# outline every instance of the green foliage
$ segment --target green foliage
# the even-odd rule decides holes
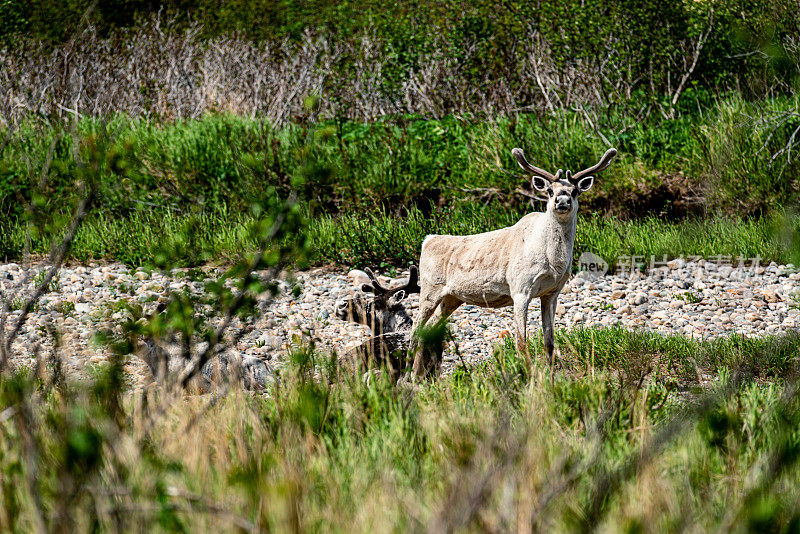
[[[511,147],[522,146],[530,160],[545,168],[581,168],[594,163],[605,147],[580,114],[562,113],[541,120],[530,116],[486,122],[449,117],[439,121],[396,118],[372,123],[299,124],[277,129],[264,122],[225,115],[208,116],[200,120],[162,124],[116,117],[108,125],[117,132],[98,184],[102,212],[119,216],[156,206],[184,211],[224,206],[240,209],[264,198],[271,185],[283,196],[294,190],[315,214],[380,207],[397,215],[414,205],[427,214],[436,205],[474,201],[486,187],[508,206],[522,208],[528,201],[515,190],[530,187],[510,156]],[[626,218],[648,214],[678,217],[693,213],[680,196],[690,190],[709,190],[707,209],[764,212],[796,201],[798,191],[791,179],[798,164],[795,151],[771,156],[786,145],[796,125],[790,117],[774,130],[767,121],[758,125],[757,136],[749,135],[748,119],[758,108],[765,117],[787,115],[797,103],[777,100],[755,108],[732,99],[716,105],[717,113],[666,120],[654,116],[627,129],[629,119],[622,114],[605,117],[603,128],[622,130],[609,138],[621,153],[611,170],[601,176],[594,189],[582,199],[583,210],[610,212]],[[76,169],[69,136],[62,128],[27,123],[21,126],[0,158],[0,212],[14,220],[32,206],[41,212],[58,214],[71,204],[76,194],[69,184]],[[79,123],[79,132],[90,138],[99,127],[98,121],[86,120]],[[50,153],[54,159],[41,191],[32,185],[41,181],[41,169]]]
[[[204,212],[195,216],[183,216],[172,211],[141,211],[123,219],[97,215],[89,217],[76,238],[71,257],[80,261],[99,259],[120,261],[132,266],[155,265],[197,266],[209,262],[233,262],[256,250],[258,222],[251,213],[233,213],[223,210]],[[289,238],[287,243],[304,243],[308,248],[307,260],[317,265],[331,263],[348,266],[398,267],[415,263],[418,259],[420,245],[426,235],[434,233],[467,234],[492,230],[512,224],[525,213],[505,208],[464,204],[455,209],[435,210],[427,217],[414,208],[404,218],[380,213],[357,215],[321,216],[309,219],[307,229]],[[729,256],[734,262],[739,257],[798,264],[795,253],[776,232],[780,218],[740,221],[725,218],[669,223],[655,219],[636,221],[581,217],[574,252],[576,260],[586,250],[600,255],[614,268],[622,256],[637,255],[641,263],[648,263],[652,255],[657,261],[682,256],[697,256],[714,259],[719,256]],[[24,247],[25,226],[12,226],[12,231],[1,235],[0,243],[9,251],[7,258],[19,257]],[[31,252],[47,253],[49,245],[48,239],[37,237],[31,241]]]
[[[800,125],[800,117],[797,113],[797,101],[773,102],[765,106],[749,104],[735,98],[719,106],[717,118],[704,128],[708,143],[699,145],[703,171],[708,174],[710,192],[717,204],[730,211],[738,210],[746,214],[767,210],[778,204],[795,205],[800,197],[800,183],[796,178],[800,173],[800,158],[792,155],[792,143]]]
[[[51,0],[4,0],[0,5],[0,39],[21,34],[31,34],[37,38],[55,42],[69,39],[74,33],[89,24],[97,25],[104,34],[116,29],[131,25],[137,17],[156,7],[156,2],[149,0],[106,0],[100,1],[78,0],[55,1]]]
[[[421,240],[430,233],[468,234],[504,227],[543,205],[524,196],[529,181],[510,158],[511,147],[522,146],[530,160],[545,168],[582,167],[592,164],[605,147],[579,113],[557,113],[542,119],[525,116],[488,121],[450,117],[437,121],[401,117],[368,124],[338,121],[316,124],[305,121],[277,129],[263,121],[216,114],[194,121],[160,123],[116,117],[107,121],[79,120],[75,134],[82,140],[77,153],[88,162],[98,138],[107,144],[102,159],[90,163],[98,169],[94,195],[96,207],[77,236],[72,255],[77,259],[116,259],[134,265],[179,260],[182,265],[197,265],[216,259],[235,259],[256,246],[253,230],[259,216],[252,208],[293,194],[309,218],[314,261],[354,265],[406,265],[416,260]],[[620,132],[609,137],[622,153],[581,200],[581,222],[576,243],[576,255],[589,249],[614,264],[620,256],[728,255],[788,262],[794,259],[784,241],[774,238],[779,226],[788,237],[797,218],[779,209],[797,202],[800,191],[792,177],[797,171],[799,150],[788,150],[795,127],[793,100],[778,99],[755,106],[734,98],[713,103],[715,112],[666,120],[654,116],[631,125],[624,113],[607,115],[605,125]],[[62,127],[26,121],[12,135],[0,158],[0,258],[19,258],[29,246],[33,253],[48,253],[51,240],[61,233],[81,193],[73,181],[81,171],[72,146],[74,134]],[[741,214],[761,215],[741,221]]]
[[[103,34],[112,34],[160,11],[162,17],[176,17],[168,31],[179,31],[195,23],[204,36],[235,35],[258,42],[299,39],[307,32],[328,33],[342,40],[358,39],[368,33],[380,44],[377,53],[386,59],[383,94],[395,95],[409,73],[419,68],[420,57],[434,53],[459,65],[459,75],[470,79],[474,88],[487,89],[492,80],[506,79],[515,86],[520,76],[511,60],[523,45],[518,38],[528,28],[535,28],[549,44],[556,68],[563,72],[575,67],[585,69],[588,76],[597,76],[602,69],[617,69],[627,91],[609,83],[604,88],[615,103],[630,97],[629,90],[649,92],[648,101],[660,101],[672,97],[700,35],[707,34],[702,57],[693,75],[699,86],[706,89],[738,83],[762,94],[772,84],[793,73],[782,58],[784,39],[797,37],[798,14],[791,2],[772,0],[765,3],[748,0],[695,2],[655,3],[644,0],[548,0],[543,2],[496,0],[445,2],[410,0],[389,4],[375,0],[349,1],[235,0],[221,3],[204,0],[115,0],[93,3],[88,0],[70,0],[66,2],[5,0],[0,6],[0,36],[21,33],[52,42],[65,41],[91,23]],[[359,60],[344,54],[333,67],[338,78],[358,75]],[[536,89],[519,86],[516,91],[530,97]],[[602,58],[611,58],[611,64],[601,65]]]
[[[653,333],[629,331],[617,327],[605,329],[577,328],[557,332],[557,344],[568,349],[562,350],[565,360],[564,365],[575,371],[589,372],[593,369],[631,371],[647,371],[663,378],[666,384],[693,384],[698,380],[697,369],[703,369],[712,375],[724,374],[734,368],[751,379],[789,379],[796,370],[800,353],[800,335],[793,333],[778,337],[752,338],[737,335],[706,341],[691,340],[681,335],[665,336]],[[538,352],[543,352],[542,338],[538,335],[533,341],[533,348]]]
[[[600,0],[579,1],[575,0],[563,2],[543,2],[540,8],[532,11],[538,25],[551,40],[553,54],[561,64],[571,64],[583,60],[594,66],[595,59],[609,55],[620,65],[632,65],[629,76],[647,75],[651,86],[666,85],[669,72],[664,66],[675,64],[681,54],[680,45],[683,38],[695,38],[702,29],[704,11],[684,3],[661,4],[643,0],[618,0],[609,2]],[[655,70],[651,69],[654,64],[660,66]]]
[[[29,25],[28,14],[26,8],[27,2],[19,0],[2,0],[0,3],[0,43],[6,41],[10,35],[21,34],[27,31]]]
[[[786,263],[792,261],[789,251],[776,232],[779,222],[785,220],[781,212],[765,218],[740,220],[724,217],[692,220],[675,223],[669,223],[650,217],[639,221],[621,221],[614,219],[592,218],[588,217],[579,222],[575,246],[576,254],[588,251],[598,254],[614,266],[621,256],[640,256],[639,261],[648,263],[653,256],[656,261],[682,256],[696,256],[711,258],[718,255],[729,256],[732,262],[738,258],[750,259],[758,257]],[[786,224],[800,229],[800,219],[792,218],[786,220]]]
[[[746,258],[756,258],[787,263],[793,259],[790,253],[775,231],[780,217],[757,220],[738,221],[733,219],[719,218],[671,223],[653,218],[635,221],[622,221],[612,218],[584,217],[580,216],[574,251],[575,260],[586,251],[600,255],[614,269],[622,256],[637,256],[641,262],[648,263],[653,256],[657,262],[682,256]],[[456,209],[434,211],[429,218],[414,210],[402,219],[383,214],[355,215],[321,218],[312,221],[308,230],[318,262],[329,261],[350,266],[407,265],[417,260],[422,241],[427,234],[468,234],[488,231],[508,226],[516,222],[523,212],[488,206],[463,205]],[[800,224],[797,219],[791,219],[793,226]]]

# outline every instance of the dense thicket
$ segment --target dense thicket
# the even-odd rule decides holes
[[[315,47],[320,49],[298,65],[286,64],[283,72],[310,67],[326,76],[316,84],[298,84],[301,92],[315,92],[332,102],[332,113],[349,116],[350,94],[359,92],[358,82],[365,77],[374,83],[360,90],[373,93],[376,103],[368,118],[397,111],[439,115],[475,111],[547,110],[578,105],[624,106],[655,105],[671,114],[683,93],[737,89],[748,97],[788,90],[796,81],[800,15],[795,2],[780,0],[693,1],[666,3],[637,0],[570,0],[445,2],[410,0],[402,2],[348,1],[238,0],[220,3],[207,0],[117,0],[103,1],[4,0],[0,5],[0,33],[10,49],[44,56],[69,42],[68,52],[62,51],[64,68],[84,51],[88,31],[95,49],[100,38],[102,54],[124,64],[126,58],[145,68],[146,59],[121,52],[132,31],[156,15],[159,23],[153,61],[169,51],[164,33],[183,42],[209,42],[209,50],[233,41],[255,47],[228,51],[220,62],[223,68],[235,65],[237,58],[264,50],[270,52],[255,64],[264,70]],[[209,58],[196,50],[187,56],[175,55],[167,63],[181,62],[181,75],[196,86],[194,68]],[[7,59],[4,66],[46,67]],[[98,58],[100,69],[90,64],[89,71],[114,71]],[[412,100],[436,100],[435,105],[415,106]],[[142,93],[157,90],[143,82]],[[480,98],[492,104],[480,106]]]

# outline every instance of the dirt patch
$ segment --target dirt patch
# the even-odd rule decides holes
[[[667,220],[676,220],[688,217],[704,215],[707,208],[706,199],[700,186],[681,172],[660,173],[646,180],[642,179],[630,184],[624,184],[608,187],[601,187],[584,198],[582,204],[588,211],[609,214],[621,219],[629,219],[647,216],[653,216]]]

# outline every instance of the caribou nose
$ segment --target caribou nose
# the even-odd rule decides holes
[[[556,210],[563,211],[568,210],[571,206],[571,198],[567,195],[561,195],[556,198],[555,202],[555,206]]]
[[[347,306],[347,302],[343,300],[340,300],[335,302],[334,309],[335,315],[340,318],[345,318],[346,314]]]

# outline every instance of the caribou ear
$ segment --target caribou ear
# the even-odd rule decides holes
[[[594,176],[589,176],[579,180],[577,183],[577,186],[580,192],[584,192],[589,190],[593,185],[594,180]]]
[[[532,184],[534,188],[540,191],[546,191],[549,185],[549,182],[543,178],[539,176],[532,176]]]
[[[399,304],[406,296],[406,292],[403,290],[399,290],[392,295],[390,305]]]
[[[374,291],[373,285],[365,283],[361,285],[361,290],[366,293],[373,293]]]

